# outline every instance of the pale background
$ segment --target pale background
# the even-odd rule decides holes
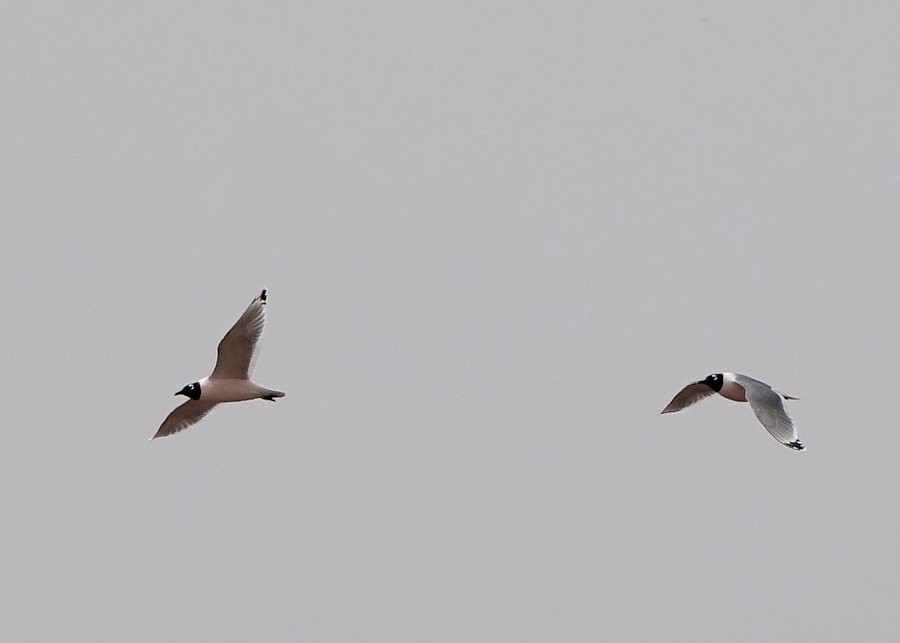
[[[0,257],[3,282],[0,483],[0,617],[5,641],[750,641],[897,640],[900,597],[897,404],[900,322],[897,294],[900,181],[900,6],[895,2],[500,2],[339,3],[329,2],[6,3],[0,7]],[[255,375],[260,383],[288,392],[285,400],[225,406],[184,434],[148,443],[183,385],[210,373],[217,342],[262,287],[269,288],[268,322]],[[798,454],[775,443],[746,407],[715,398],[671,417],[658,412],[684,384],[721,370],[744,372],[803,399],[788,404],[809,451]]]

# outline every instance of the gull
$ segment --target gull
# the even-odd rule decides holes
[[[249,379],[256,357],[258,342],[264,325],[267,296],[264,288],[260,295],[256,297],[218,345],[216,365],[209,376],[183,387],[175,396],[184,395],[190,399],[170,412],[151,440],[167,436],[187,428],[204,418],[216,404],[249,400],[258,398],[273,401],[277,398],[284,397],[285,393],[260,386]]]
[[[770,385],[742,374],[728,373],[716,373],[708,376],[703,380],[685,386],[660,413],[664,414],[679,411],[715,393],[733,401],[749,403],[757,418],[771,435],[782,444],[792,449],[802,451],[806,448],[800,441],[793,422],[785,410],[782,398],[789,400],[799,399],[773,390]]]

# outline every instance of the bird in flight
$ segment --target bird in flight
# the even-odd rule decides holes
[[[167,436],[187,428],[204,418],[214,406],[220,403],[250,400],[258,398],[273,401],[277,398],[284,397],[285,393],[260,386],[249,379],[255,360],[259,339],[263,329],[267,296],[264,288],[260,295],[256,297],[218,345],[216,365],[209,376],[183,387],[175,396],[182,395],[190,398],[171,412],[150,440]]]
[[[686,385],[661,412],[664,414],[679,411],[715,393],[733,401],[749,403],[759,421],[774,438],[787,447],[800,451],[805,450],[805,446],[800,442],[794,423],[785,410],[782,399],[793,400],[799,399],[776,391],[768,384],[744,375],[732,373],[718,373],[710,375],[703,380]]]

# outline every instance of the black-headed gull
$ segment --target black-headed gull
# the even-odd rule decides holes
[[[216,365],[209,376],[188,385],[174,395],[184,395],[190,399],[172,411],[151,439],[167,436],[187,428],[199,421],[217,404],[249,400],[258,398],[273,401],[277,398],[284,397],[285,393],[259,386],[249,379],[256,356],[258,341],[264,325],[267,296],[264,288],[260,295],[254,299],[236,323],[226,334],[218,346]]]
[[[796,400],[797,398],[777,392],[765,383],[744,375],[732,373],[719,373],[710,375],[703,380],[685,386],[662,411],[663,414],[679,411],[716,392],[730,400],[749,403],[758,419],[772,436],[781,443],[793,449],[801,451],[806,449],[800,441],[792,419],[786,413],[782,399]]]

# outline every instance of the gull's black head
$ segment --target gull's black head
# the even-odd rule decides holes
[[[716,392],[720,391],[723,385],[723,376],[720,372],[716,374],[712,374],[706,377],[701,383],[706,384]]]
[[[201,394],[201,390],[200,386],[198,382],[194,382],[194,383],[184,386],[182,390],[176,393],[175,392],[175,396],[180,395],[184,395],[189,398],[193,400],[198,400]]]

